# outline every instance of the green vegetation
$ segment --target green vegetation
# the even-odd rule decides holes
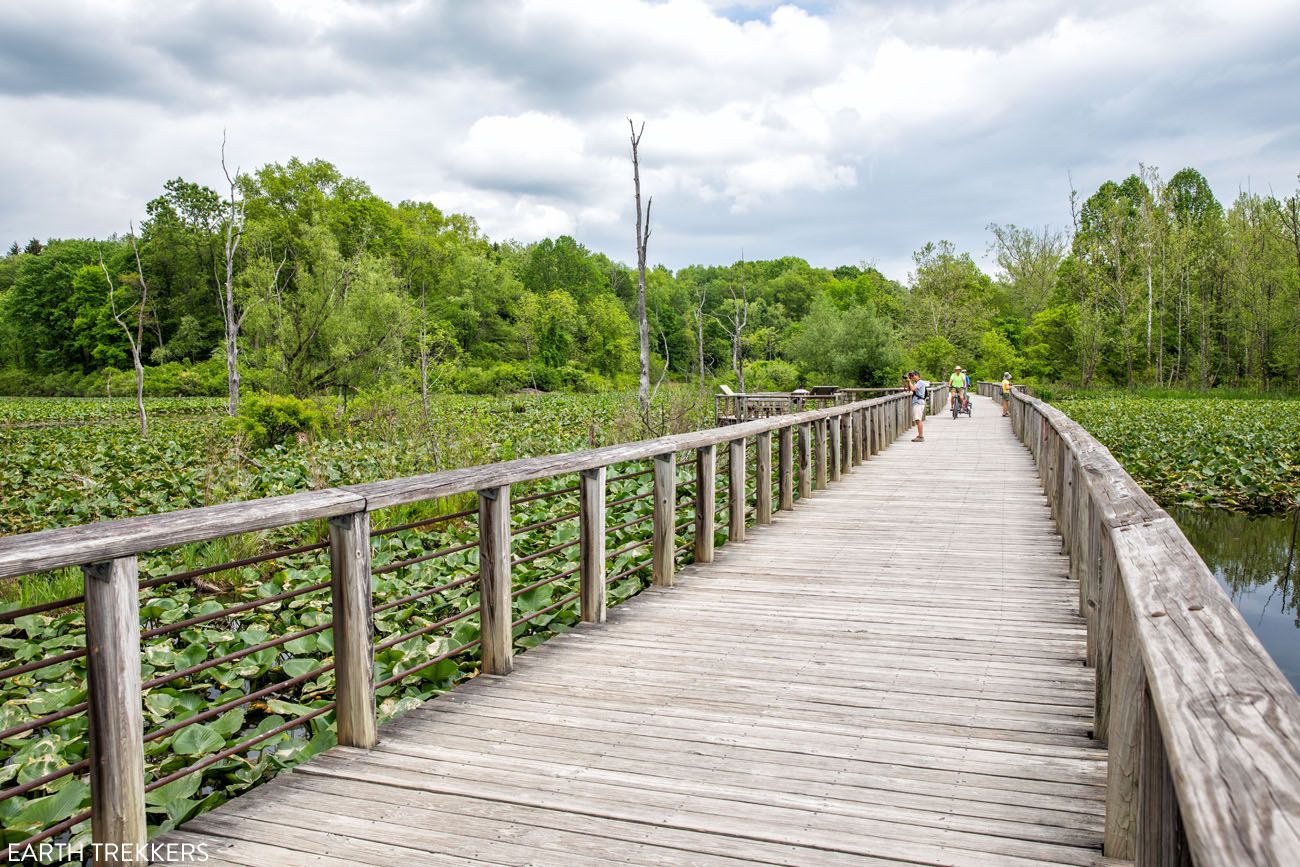
[[[472,219],[423,202],[389,203],[327,162],[291,160],[237,178],[228,195],[176,178],[149,204],[137,237],[34,241],[0,259],[0,395],[0,443],[0,535],[390,478],[639,438],[651,431],[703,427],[718,378],[742,390],[787,390],[800,385],[887,386],[911,366],[937,381],[958,362],[982,379],[1008,372],[1057,398],[1161,501],[1277,512],[1300,499],[1300,423],[1291,406],[1225,397],[1229,389],[1271,392],[1300,385],[1300,199],[1241,194],[1226,210],[1192,168],[1164,181],[1152,170],[1103,186],[1076,207],[1072,235],[991,225],[999,274],[986,275],[969,255],[940,240],[917,251],[906,286],[865,265],[819,268],[797,258],[649,271],[647,290],[651,378],[668,382],[653,413],[639,414],[627,389],[636,381],[636,272],[566,236],[525,245],[486,239]],[[325,528],[314,523],[142,556],[145,672],[147,728],[154,731],[287,679],[263,698],[147,742],[148,775],[153,781],[249,737],[268,735],[251,750],[179,779],[149,794],[150,823],[166,829],[329,745],[332,685],[328,595],[328,560],[319,548],[235,568],[211,568],[287,546],[318,545]],[[475,673],[476,651],[452,652],[478,635],[474,616],[434,629],[434,624],[474,608],[476,559],[472,516],[378,534],[373,541],[379,679],[429,665],[380,689],[381,714],[390,716]],[[515,629],[520,650],[574,623],[575,603],[556,604],[576,588],[576,493],[520,502],[516,538],[516,616],[547,612]],[[87,721],[80,712],[0,741],[0,787],[29,782],[85,758]],[[84,700],[84,660],[73,658],[0,680],[0,729],[9,729]],[[82,647],[81,611],[74,605],[0,622],[0,667],[11,668]],[[85,785],[72,774],[0,802],[6,841],[75,814],[87,800]],[[610,484],[614,552],[649,537],[647,475]],[[0,606],[9,609],[76,595],[81,576],[69,570],[0,583]],[[380,530],[466,509],[472,496],[376,513]],[[135,418],[136,347],[141,357],[150,433]],[[645,573],[633,570],[611,586],[612,602],[637,592]],[[637,566],[645,550],[629,547],[608,564],[612,575]],[[230,616],[224,607],[304,591]],[[562,490],[573,480],[555,479],[515,495]],[[451,554],[383,571],[385,566],[450,548]],[[1092,394],[1098,386],[1145,387],[1144,393]],[[318,714],[306,724],[270,734],[304,712]],[[306,629],[308,633],[262,649],[254,646]],[[1214,388],[1217,398],[1171,396]],[[232,654],[204,671],[171,676]]]
[[[1211,506],[1256,513],[1282,512],[1300,505],[1300,400],[1271,400],[1192,397],[1156,397],[1112,394],[1077,394],[1074,399],[1060,400],[1057,405],[1099,439],[1146,490],[1161,503]]]
[[[14,399],[3,402],[25,425],[0,432],[0,481],[18,495],[6,498],[2,518],[7,533],[355,482],[597,445],[640,434],[631,395],[535,395],[523,398],[436,397],[427,422],[419,399],[365,392],[346,406],[250,396],[239,419],[228,421],[210,401],[150,400],[159,417],[148,440],[141,438],[130,416],[131,402]],[[218,613],[231,606],[302,590],[329,581],[328,552],[316,550],[174,580],[168,577],[287,547],[320,542],[326,532],[319,521],[277,531],[192,545],[142,556],[141,629],[152,631],[211,615],[209,619],[143,639],[144,680],[165,680],[145,690],[146,731],[156,731],[277,683],[290,682],[251,703],[228,709],[147,743],[148,778],[154,781],[246,739],[270,733],[295,717],[321,710],[313,720],[272,735],[248,751],[163,785],[148,797],[152,828],[167,829],[331,745],[333,672],[317,671],[332,660],[328,586],[235,614]],[[477,528],[472,515],[384,533],[391,527],[463,510],[473,497],[380,511],[373,516],[378,679],[420,669],[378,690],[381,717],[397,714],[477,672],[476,648],[433,661],[478,637],[476,615],[384,647],[384,643],[465,612],[477,605]],[[577,529],[574,478],[557,478],[515,491],[514,528],[516,619],[539,614],[513,632],[518,651],[576,623],[576,601],[545,611],[577,590],[577,546]],[[650,537],[651,477],[643,464],[611,469],[611,475],[636,474],[609,484],[610,576],[632,570],[609,586],[611,604],[629,598],[648,581],[645,547],[627,547]],[[86,714],[78,713],[0,741],[0,788],[24,784],[86,758]],[[10,729],[85,700],[84,659],[78,657],[0,680],[0,729]],[[0,622],[0,667],[18,666],[80,649],[85,639],[81,608],[75,605]],[[75,814],[87,804],[87,787],[73,774],[0,802],[6,843]],[[81,576],[73,569],[4,583],[3,609],[79,595]],[[688,394],[669,388],[660,397],[683,428],[702,425]],[[680,469],[682,517],[690,515],[691,466]],[[383,567],[463,545],[464,550],[386,571]],[[237,658],[173,679],[176,673],[232,654]],[[254,646],[306,630],[307,634],[264,649]],[[244,432],[250,427],[269,444],[255,449]],[[85,838],[89,823],[79,824],[73,839]],[[554,583],[533,585],[568,571]]]
[[[0,261],[0,394],[122,396],[135,388],[127,333],[111,314],[106,277],[114,277],[118,306],[141,331],[145,395],[221,395],[227,392],[227,347],[233,335],[243,387],[305,398],[328,394],[343,399],[381,384],[410,392],[509,393],[522,389],[592,391],[629,386],[636,373],[635,272],[565,236],[525,245],[484,238],[471,216],[446,213],[426,202],[389,203],[327,162],[292,159],[240,177],[228,196],[182,179],[168,180],[140,223],[138,273],[132,238],[15,243]],[[865,386],[890,384],[910,365],[936,377],[959,362],[983,379],[1010,370],[1018,381],[1096,386],[1300,388],[1300,199],[1243,192],[1225,209],[1196,169],[1182,169],[1166,181],[1146,166],[1137,175],[1103,184],[1087,199],[1072,198],[1074,224],[1070,233],[990,225],[998,271],[991,277],[947,241],[919,249],[906,286],[865,265],[818,268],[797,257],[649,272],[647,302],[653,374],[706,381],[717,375],[748,389],[828,382]]]
[[[294,717],[326,709],[307,723],[273,735],[241,755],[224,759],[158,788],[147,799],[150,830],[163,831],[333,744],[333,671],[319,671],[333,660],[328,586],[236,614],[217,614],[230,606],[313,587],[329,580],[328,551],[317,551],[189,580],[165,583],[142,592],[141,628],[150,631],[213,614],[209,620],[148,637],[142,643],[144,680],[163,680],[145,693],[147,780],[157,780],[232,745],[272,732]],[[477,604],[475,526],[473,519],[458,519],[433,526],[387,533],[374,539],[376,646],[377,681],[411,670],[413,674],[377,689],[381,719],[400,713],[477,672],[477,647],[435,661],[478,637],[477,615],[402,641],[389,641],[469,610]],[[0,746],[0,787],[22,784],[85,759],[87,722],[84,711],[6,739]],[[84,658],[77,658],[0,681],[0,729],[9,729],[86,700]],[[47,614],[31,614],[0,625],[6,668],[79,649],[84,643],[84,625],[79,607]],[[4,829],[0,842],[12,842],[77,813],[88,804],[88,788],[74,774],[0,803]],[[514,629],[515,649],[523,651],[578,621],[576,601],[539,614],[577,589],[577,573],[516,595],[515,618],[540,615]],[[578,547],[543,553],[578,538],[577,521],[571,518],[515,537],[515,555],[542,555],[513,569],[519,590],[577,566]],[[518,504],[512,517],[516,529],[577,512],[577,493]],[[224,710],[160,738],[147,735],[265,688],[287,682],[261,699]],[[638,592],[648,580],[646,570],[637,570],[610,585],[610,603],[615,604]],[[650,492],[649,474],[610,483],[610,502]],[[652,502],[646,497],[610,510],[612,526],[649,516]],[[649,537],[652,526],[646,520],[611,535],[611,551]],[[382,567],[460,544],[468,549],[385,573]],[[624,551],[609,561],[612,576],[645,560],[645,548]],[[151,558],[141,577],[162,578],[177,565],[171,558]],[[239,657],[193,674],[176,674],[228,655]],[[254,647],[305,630],[309,633],[261,650]],[[89,821],[74,827],[74,840],[89,834]],[[547,484],[552,491],[573,483],[559,478]],[[630,464],[619,472],[635,472],[644,468]],[[217,545],[208,552],[234,553]]]
[[[247,396],[243,416],[227,422],[212,400],[150,399],[147,406],[156,416],[149,438],[142,438],[131,418],[133,401],[0,399],[0,412],[23,419],[22,425],[0,429],[0,485],[8,494],[0,504],[0,534],[9,535],[93,521],[291,493],[298,491],[412,475],[639,438],[641,430],[629,411],[631,394],[571,395],[534,395],[524,398],[434,397],[426,420],[419,397],[381,391],[361,393],[345,405],[332,401],[312,410],[291,398]],[[661,403],[674,403],[678,427],[705,426],[706,405],[684,389],[664,389]],[[253,441],[261,437],[275,440],[262,447]],[[303,424],[301,437],[286,432]],[[286,427],[283,414],[299,417]]]

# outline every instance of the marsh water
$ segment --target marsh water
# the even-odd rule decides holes
[[[1295,688],[1300,692],[1300,612],[1297,608],[1297,596],[1300,589],[1300,551],[1296,550],[1300,526],[1300,512],[1282,516],[1255,517],[1232,511],[1171,507],[1168,511],[1211,569],[1244,618]]]

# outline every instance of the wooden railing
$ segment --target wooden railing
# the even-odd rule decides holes
[[[715,395],[715,420],[721,426],[804,411],[808,409],[845,404],[875,397],[904,393],[903,388],[844,388],[832,394],[814,394],[803,392],[772,392],[720,393]],[[929,414],[936,414],[946,407],[948,386],[945,382],[931,385],[929,402]]]
[[[795,413],[849,403],[848,396],[841,393],[825,394],[814,394],[802,392],[732,392],[715,394],[715,418],[718,425],[725,425]]]
[[[1079,611],[1087,622],[1087,661],[1096,674],[1095,735],[1109,750],[1104,847],[1107,856],[1136,860],[1138,864],[1279,865],[1300,863],[1300,700],[1176,524],[1082,427],[1048,404],[1016,390],[1011,399],[1012,429],[1032,453],[1079,586]]]
[[[1000,401],[1002,398],[1002,390],[1000,382],[979,381],[976,385],[977,393],[981,396],[992,398]],[[1012,391],[1028,395],[1030,392],[1029,386],[1022,384],[1012,384]]]
[[[378,742],[376,692],[444,661],[477,653],[482,673],[509,674],[518,633],[537,617],[576,607],[582,621],[604,621],[608,588],[631,578],[671,586],[678,562],[711,562],[716,538],[743,542],[749,522],[762,524],[882,449],[911,426],[910,394],[898,393],[865,401],[634,443],[253,501],[104,522],[0,539],[0,579],[17,579],[46,570],[79,567],[84,574],[84,595],[0,613],[0,624],[84,606],[85,646],[19,664],[0,658],[0,678],[25,677],[57,665],[84,665],[84,684],[76,684],[65,707],[44,704],[39,712],[0,733],[0,739],[44,732],[62,721],[88,714],[86,757],[0,791],[0,800],[43,793],[67,776],[89,776],[90,807],[10,845],[8,855],[70,831],[89,817],[94,842],[138,854],[146,839],[146,794],[333,713],[340,744],[368,748]],[[221,572],[328,554],[328,578],[217,609],[202,606],[183,620],[165,619],[142,630],[140,592]],[[272,658],[327,629],[332,631],[332,659],[284,670],[287,679],[255,690],[247,682],[177,720],[163,720],[147,731],[141,698],[148,692],[269,653]],[[204,623],[235,631],[247,612],[301,603],[328,593],[321,607],[329,619],[285,635],[260,634],[236,652],[173,663],[174,670],[149,669],[150,680],[142,680],[142,638],[151,650]],[[333,672],[333,699],[272,727],[259,727],[235,745],[167,751],[180,731],[258,701],[280,698],[287,690]],[[161,576],[150,559],[142,581],[141,557],[193,543],[311,523],[326,522],[325,540]],[[397,599],[377,598],[375,578],[464,556],[477,551],[477,569]],[[471,521],[477,516],[477,539],[372,565],[372,555],[402,534]],[[475,585],[479,598],[440,618],[376,642],[376,615],[402,605],[445,611],[448,591]],[[477,507],[372,530],[370,517],[379,510],[430,502],[443,503],[459,495],[475,495]],[[376,674],[378,652],[456,628],[443,653]],[[520,566],[576,546],[578,563],[518,588]],[[559,497],[577,510],[520,526],[512,525],[512,505]],[[515,612],[517,598],[549,583],[574,581],[577,588],[541,610]],[[606,540],[616,533],[632,533],[651,522],[649,539],[635,537],[611,550]],[[717,510],[718,446],[725,446],[724,506]],[[648,488],[607,502],[605,493],[615,483]],[[576,520],[576,539],[536,536]],[[619,563],[648,546],[648,556],[608,576],[607,562]],[[678,479],[678,455],[689,455],[694,481]],[[555,483],[563,477],[575,483],[519,495],[531,483]],[[651,500],[649,514],[615,512]],[[930,398],[941,407],[944,395],[937,388]],[[725,530],[715,525],[720,510],[725,516]],[[477,634],[463,633],[478,618]],[[692,515],[679,523],[683,504]]]

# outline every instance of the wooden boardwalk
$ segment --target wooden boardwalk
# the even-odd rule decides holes
[[[584,625],[519,657],[509,678],[483,676],[383,727],[376,750],[338,748],[161,838],[165,842],[206,843],[210,865],[497,864],[539,865],[886,864],[998,865],[1123,863],[1101,857],[1106,751],[1091,739],[1094,688],[1075,588],[1030,457],[988,400],[978,398],[974,419],[931,418],[924,445],[905,437],[739,544],[720,547],[715,563],[684,568],[675,588],[651,589],[611,611],[606,625]]]

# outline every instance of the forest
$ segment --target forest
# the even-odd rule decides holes
[[[146,395],[226,395],[236,373],[246,391],[348,397],[362,390],[391,386],[418,392],[600,391],[632,385],[637,377],[636,271],[565,236],[529,244],[488,239],[469,215],[446,213],[427,201],[390,204],[328,162],[293,160],[230,176],[223,192],[179,178],[165,182],[140,223],[111,238],[14,242],[0,262],[0,394],[122,396],[134,392],[134,357],[138,355]],[[1070,197],[1071,225],[1063,229],[989,225],[994,274],[984,273],[970,253],[942,240],[921,247],[905,285],[864,263],[822,269],[796,257],[648,271],[646,304],[654,378],[698,383],[702,390],[721,380],[743,390],[783,390],[821,382],[865,386],[892,385],[909,366],[935,377],[959,362],[984,379],[1010,371],[1017,380],[1044,385],[1198,388],[1294,389],[1300,386],[1300,192],[1281,197],[1242,190],[1230,204],[1217,199],[1203,175],[1188,167],[1165,179],[1145,165],[1135,174]]]

